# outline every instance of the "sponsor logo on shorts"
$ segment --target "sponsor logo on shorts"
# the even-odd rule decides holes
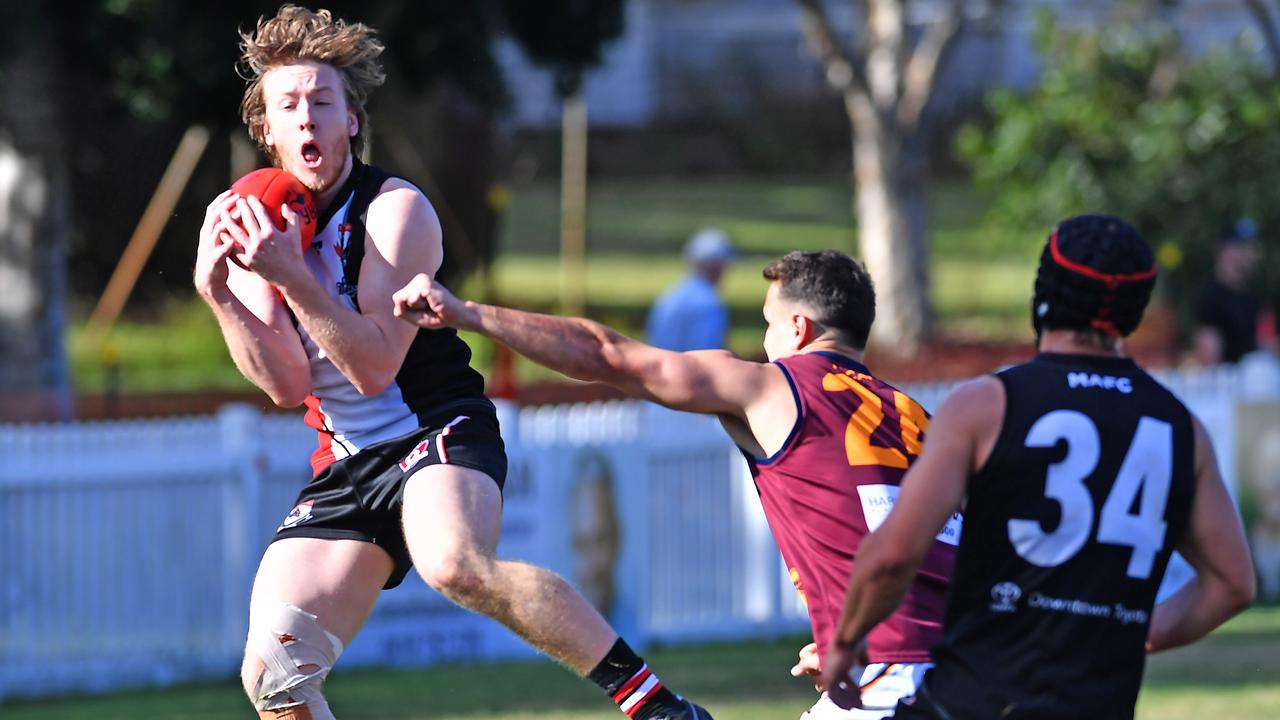
[[[312,518],[312,510],[315,500],[313,499],[307,499],[295,506],[286,517],[282,523],[277,529],[277,532],[295,526]]]
[[[1006,581],[994,585],[991,590],[991,595],[993,602],[990,607],[992,611],[1009,613],[1017,611],[1016,603],[1021,596],[1022,592],[1021,588],[1015,583]]]
[[[431,445],[431,441],[429,438],[422,441],[406,456],[399,462],[399,466],[402,472],[407,472],[422,459],[428,455]]]

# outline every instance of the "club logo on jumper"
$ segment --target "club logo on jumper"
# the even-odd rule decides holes
[[[350,235],[352,228],[351,223],[343,223],[338,225],[338,237],[333,246],[334,253],[341,259],[346,255],[349,244]]]
[[[992,611],[1009,613],[1017,611],[1016,603],[1022,594],[1021,588],[1013,582],[1006,581],[994,585],[991,590],[991,596],[994,602],[990,606]]]
[[[1068,372],[1067,377],[1069,387],[1073,389],[1084,388],[1099,388],[1118,391],[1123,394],[1129,394],[1133,391],[1131,379],[1127,377],[1119,377],[1082,372]]]
[[[315,500],[313,499],[307,499],[295,506],[286,517],[280,526],[277,528],[277,532],[295,526],[312,518],[312,510]]]
[[[418,444],[406,457],[399,462],[399,466],[403,472],[407,472],[421,460],[428,455],[431,445],[430,439],[425,439]]]
[[[317,213],[313,205],[309,204],[306,194],[300,192],[296,192],[289,195],[286,200],[286,204],[289,206],[290,210],[298,215],[300,224],[305,224],[314,223],[317,218]]]

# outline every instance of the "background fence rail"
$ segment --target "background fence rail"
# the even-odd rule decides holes
[[[264,415],[244,406],[229,406],[212,417],[0,428],[0,698],[115,689],[235,674],[247,626],[247,600],[259,553],[309,477],[308,457],[316,437],[294,417]],[[744,462],[712,418],[675,413],[644,403],[610,402],[581,405],[499,409],[512,463],[505,496],[502,556],[532,561],[560,572],[604,604],[614,624],[637,644],[764,636],[804,630],[808,622],[779,559]],[[480,659],[526,655],[532,652],[497,624],[460,610],[427,588],[415,575],[382,598],[368,626],[346,652],[342,664],[427,664],[447,659]],[[1243,402],[1280,395],[1273,376],[1246,368],[1191,374],[1166,374],[1161,377],[1204,420],[1216,442],[1225,474],[1234,480],[1236,464],[1235,408]],[[931,410],[950,386],[904,387]]]

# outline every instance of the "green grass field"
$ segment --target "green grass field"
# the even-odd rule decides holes
[[[588,315],[641,337],[644,317],[654,298],[684,272],[679,250],[690,233],[702,226],[717,225],[729,231],[744,255],[727,275],[722,289],[732,312],[730,347],[744,356],[758,354],[763,327],[759,312],[766,285],[759,273],[765,262],[793,249],[837,248],[855,252],[857,243],[847,182],[839,178],[735,178],[594,180],[588,201],[588,260],[585,284]],[[932,291],[941,324],[948,333],[997,339],[1026,335],[1025,306],[1040,237],[1017,238],[987,234],[980,227],[988,198],[955,182],[935,185],[928,201],[933,262]],[[116,327],[108,353],[86,342],[78,324],[69,329],[68,342],[77,389],[100,392],[114,373],[121,391],[150,391],[249,388],[230,362],[213,318],[192,293],[171,297],[159,312],[148,308],[148,322],[126,319]],[[561,279],[558,258],[559,195],[554,182],[514,188],[503,221],[500,251],[487,294],[500,303],[544,311],[557,311]],[[487,343],[476,343],[478,365],[487,366]],[[473,298],[486,291],[473,282],[459,289]],[[521,375],[538,372],[521,365]]]
[[[337,717],[347,720],[609,720],[620,717],[590,685],[547,661],[436,667],[423,670],[360,670],[334,673],[326,692]],[[1236,720],[1274,720],[1280,713],[1280,607],[1253,608],[1197,644],[1151,657],[1136,714],[1142,720],[1189,720],[1216,716]],[[785,720],[797,718],[815,699],[811,687],[787,674],[802,638],[685,648],[654,649],[645,656],[674,689],[698,700],[721,720]],[[231,681],[101,697],[16,704],[0,707],[4,720],[227,720],[252,716],[236,682]]]

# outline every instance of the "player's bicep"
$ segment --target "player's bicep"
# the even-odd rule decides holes
[[[392,294],[421,272],[433,277],[443,261],[443,247],[440,223],[429,202],[415,189],[393,180],[388,182],[389,189],[378,196],[370,205],[367,216],[365,254],[361,267],[359,282],[359,303],[362,314],[376,322],[390,338],[407,346],[415,332],[415,327],[394,319]]]
[[[771,365],[741,360],[727,351],[717,350],[678,353],[643,345],[647,357],[641,364],[645,393],[659,403],[678,410],[743,417],[746,408],[759,396]]]

